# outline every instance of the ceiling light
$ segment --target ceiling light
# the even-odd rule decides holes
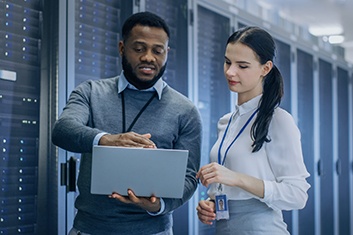
[[[328,37],[328,42],[332,44],[338,44],[344,42],[344,38],[345,40],[344,36],[340,35],[332,35]]]
[[[343,33],[343,29],[342,26],[338,25],[333,25],[331,26],[321,26],[323,27],[317,26],[310,26],[309,28],[309,32],[315,36],[323,36],[334,35],[338,35]]]

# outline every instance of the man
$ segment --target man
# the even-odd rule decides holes
[[[78,182],[79,194],[75,203],[77,210],[73,228],[69,234],[145,234],[172,234],[172,212],[190,199],[197,187],[197,181],[195,176],[199,168],[200,160],[201,130],[201,120],[197,109],[190,100],[167,85],[161,78],[165,70],[168,52],[169,30],[164,20],[154,14],[147,12],[131,15],[122,26],[122,39],[119,43],[119,49],[122,60],[123,72],[117,77],[84,82],[73,91],[65,108],[54,126],[52,140],[54,144],[69,151],[82,153]],[[125,197],[115,193],[109,196],[96,195],[90,194],[91,160],[92,146],[95,144],[111,146],[140,147],[174,149],[188,149],[189,153],[183,198],[179,199],[148,197],[137,197],[131,190]]]

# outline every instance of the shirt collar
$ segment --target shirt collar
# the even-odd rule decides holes
[[[126,88],[134,90],[138,90],[137,88],[127,81],[126,77],[124,75],[123,71],[122,71],[119,77],[118,82],[118,93],[120,93],[126,89]],[[167,85],[165,81],[162,81],[164,80],[160,78],[153,86],[147,89],[141,90],[139,91],[153,91],[155,90],[157,92],[159,100],[162,98],[162,93],[165,86]]]
[[[262,96],[262,94],[259,95],[246,102],[239,106],[240,105],[236,105],[235,109],[235,113],[238,112],[239,112],[239,115],[242,115],[250,111],[254,110],[259,107],[259,102]]]

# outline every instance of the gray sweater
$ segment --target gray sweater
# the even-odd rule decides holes
[[[189,99],[168,86],[164,87],[161,101],[156,97],[142,114],[133,127],[131,131],[141,134],[151,133],[151,139],[158,148],[175,149],[189,149],[189,156],[185,181],[184,194],[182,199],[174,199],[164,198],[166,208],[163,213],[157,216],[152,216],[137,206],[122,203],[117,200],[108,198],[108,196],[90,194],[91,160],[92,144],[95,136],[99,133],[106,132],[113,134],[122,133],[122,115],[121,94],[118,94],[118,77],[85,82],[79,85],[71,94],[67,104],[54,126],[52,134],[52,140],[54,144],[68,151],[82,153],[78,181],[79,194],[74,205],[78,210],[73,226],[80,231],[92,234],[152,234],[164,231],[172,226],[172,211],[179,207],[189,200],[197,188],[197,181],[195,176],[200,166],[201,122],[198,110]],[[128,128],[137,114],[151,96],[153,92],[146,92],[135,90],[125,89],[124,93],[125,101],[126,126]]]

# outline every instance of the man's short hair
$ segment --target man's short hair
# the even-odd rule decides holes
[[[140,12],[130,16],[124,23],[122,29],[122,38],[124,41],[128,38],[133,27],[137,25],[161,28],[165,31],[169,39],[170,33],[169,28],[165,21],[162,18],[155,14],[150,12]]]

